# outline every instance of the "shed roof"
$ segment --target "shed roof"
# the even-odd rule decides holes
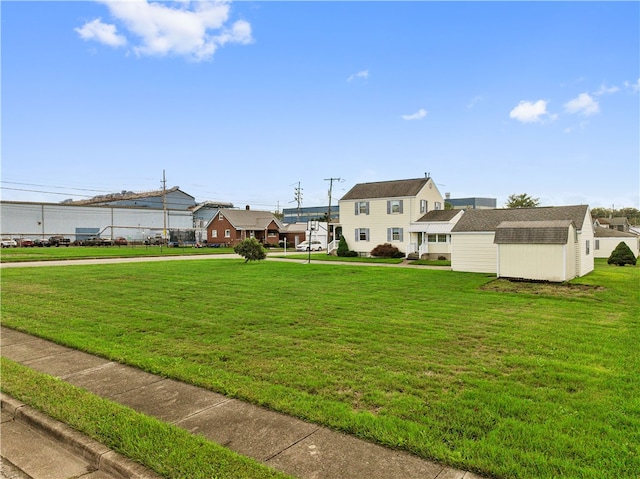
[[[585,222],[586,215],[588,210],[588,205],[576,205],[572,206],[541,207],[529,208],[498,209],[488,210],[467,210],[451,231],[454,233],[459,232],[495,232],[499,224],[505,221],[538,221],[571,220],[579,231],[581,230]]]
[[[357,184],[340,199],[343,200],[366,199],[381,198],[406,197],[416,196],[425,186],[430,181],[429,177],[422,178],[365,183]]]
[[[541,221],[504,221],[500,223],[496,229],[494,241],[495,244],[567,244],[569,240],[569,230],[571,226],[575,227],[573,221],[569,220],[543,220]]]

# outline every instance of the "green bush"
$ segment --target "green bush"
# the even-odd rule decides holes
[[[627,264],[636,265],[637,260],[633,253],[627,244],[621,241],[616,247],[608,259],[608,264],[615,264],[619,266],[623,266]]]
[[[371,252],[371,255],[375,257],[388,258],[400,258],[404,257],[404,253],[400,252],[398,248],[394,246],[389,243],[385,243],[375,247]]]
[[[346,240],[344,236],[342,236],[339,241],[339,242],[338,246],[336,255],[340,257],[344,257],[348,256],[349,250]]]
[[[260,242],[254,238],[248,238],[240,243],[234,247],[234,251],[245,258],[245,262],[256,260],[262,260],[266,258],[266,251]]]

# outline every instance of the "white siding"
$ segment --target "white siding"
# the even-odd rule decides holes
[[[497,245],[494,244],[494,233],[480,232],[478,233],[452,233],[451,238],[451,250],[452,270],[454,271],[488,273],[497,274]]]
[[[640,237],[596,237],[594,240],[594,258],[608,258],[621,241],[627,244],[635,256],[638,257],[640,253]],[[599,241],[599,248],[595,249],[595,242]]]
[[[519,278],[531,280],[539,280],[560,282],[572,279],[576,276],[575,271],[575,243],[565,245],[551,244],[504,244],[498,245],[499,265],[499,277]]]
[[[578,264],[576,270],[577,276],[583,276],[594,270],[594,231],[589,207],[587,211],[582,225],[576,225],[577,229],[581,231],[578,235],[578,247],[576,253],[578,260]],[[589,245],[588,252],[587,251],[587,241]]]

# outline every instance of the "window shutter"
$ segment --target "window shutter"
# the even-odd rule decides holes
[[[360,238],[359,239],[360,235],[360,231],[359,229],[355,229],[355,241],[358,242]]]
[[[403,242],[403,228],[400,228],[399,231],[399,241]]]
[[[402,214],[403,212],[403,200],[399,200],[399,213]]]
[[[387,214],[391,214],[391,201],[388,200],[387,203]]]
[[[359,213],[359,202],[355,202],[355,215],[358,215]]]
[[[387,228],[387,241],[390,242],[392,241],[392,228]]]
[[[369,215],[369,202],[366,202],[365,204],[366,210],[366,214]]]
[[[368,228],[366,229],[365,230],[366,241],[369,241],[370,239],[369,233],[369,229]]]

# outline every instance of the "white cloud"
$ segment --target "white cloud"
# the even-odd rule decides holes
[[[349,76],[347,79],[348,82],[352,82],[354,80],[358,79],[367,80],[369,75],[369,71],[367,70],[363,70],[361,71],[356,73]]]
[[[230,4],[227,0],[197,1],[183,1],[175,3],[150,3],[146,0],[101,0],[109,9],[116,22],[122,24],[129,35],[129,42],[136,54],[144,56],[155,56],[178,55],[197,61],[207,60],[212,58],[218,47],[231,43],[247,44],[252,42],[251,25],[242,19],[228,26]],[[94,35],[91,39],[113,46],[102,37]],[[97,21],[93,20],[75,31],[81,32]],[[98,19],[99,24],[112,28],[115,33],[115,26],[102,24]]]
[[[472,109],[473,108],[478,104],[483,102],[484,101],[484,97],[480,95],[477,95],[471,100],[467,106],[468,109]]]
[[[635,83],[631,83],[627,81],[624,82],[625,89],[626,88],[630,89],[634,92],[636,92],[640,91],[640,79],[638,79]]]
[[[512,109],[509,115],[512,119],[525,123],[541,122],[548,113],[546,109],[547,107],[547,101],[543,100],[539,100],[535,102],[527,101],[520,101],[518,105]],[[556,116],[550,116],[553,120]]]
[[[416,113],[408,115],[402,115],[403,120],[418,120],[422,119],[427,116],[427,111],[424,109],[419,109]]]
[[[594,95],[599,96],[605,94],[612,94],[617,92],[620,91],[620,88],[616,86],[608,87],[603,83],[597,91],[593,93]]]
[[[593,99],[588,93],[581,93],[579,96],[571,100],[564,105],[565,109],[568,113],[579,113],[585,116],[589,116],[595,114],[599,112],[599,106],[598,102]]]
[[[94,40],[109,46],[115,47],[124,46],[127,42],[125,37],[116,33],[116,26],[103,23],[100,18],[99,18],[87,23],[81,27],[75,29],[82,39],[87,40]]]

